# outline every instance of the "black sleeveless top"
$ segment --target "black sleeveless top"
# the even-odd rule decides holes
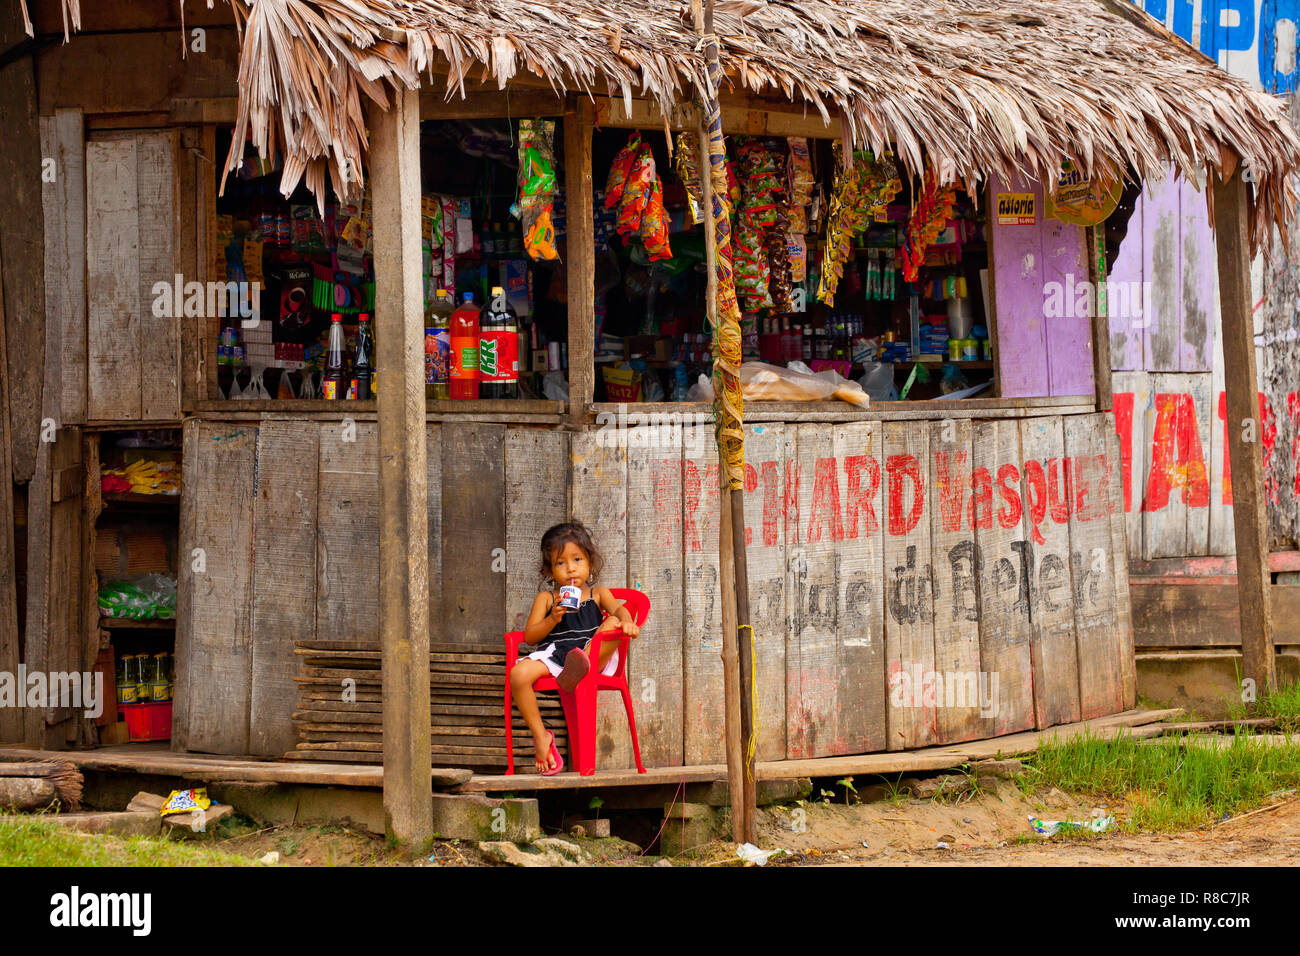
[[[537,651],[550,649],[549,659],[562,667],[569,651],[575,648],[584,648],[603,622],[603,614],[597,602],[589,598],[575,610],[567,610],[561,620],[550,633],[535,646]]]

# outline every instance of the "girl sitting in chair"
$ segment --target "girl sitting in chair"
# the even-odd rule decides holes
[[[524,640],[538,649],[515,664],[510,673],[513,697],[533,736],[537,773],[550,776],[562,771],[562,762],[552,733],[547,731],[541,719],[533,687],[543,677],[554,676],[562,691],[571,693],[594,665],[589,656],[592,638],[597,634],[619,631],[633,638],[640,632],[630,613],[608,588],[593,586],[603,562],[585,526],[573,520],[553,526],[542,536],[540,572],[543,583],[551,585],[536,596],[524,629]],[[596,666],[602,674],[613,674],[618,664],[616,642],[602,642]],[[608,614],[602,622],[602,610]]]

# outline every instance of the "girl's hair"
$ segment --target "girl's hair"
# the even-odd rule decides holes
[[[591,565],[589,584],[594,584],[603,566],[603,557],[594,545],[590,534],[583,524],[577,521],[566,521],[551,527],[544,534],[541,541],[541,557],[539,572],[542,586],[549,582],[554,583],[552,576],[552,565],[554,557],[564,549],[568,543],[572,542],[585,552]]]

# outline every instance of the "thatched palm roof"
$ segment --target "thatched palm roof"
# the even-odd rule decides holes
[[[1023,172],[1048,181],[1067,157],[1087,172],[1160,178],[1169,162],[1193,179],[1241,157],[1255,176],[1256,190],[1255,239],[1273,222],[1284,227],[1292,206],[1287,174],[1300,164],[1300,141],[1277,100],[1237,80],[1122,0],[715,0],[715,26],[731,90],[801,101],[831,122],[842,116],[856,141],[877,149],[890,142],[906,168],[917,174],[928,158],[946,179]],[[228,0],[242,33],[237,144],[247,132],[262,152],[285,150],[284,189],[290,189],[303,178],[319,193],[328,174],[336,185],[348,160],[359,170],[367,147],[362,96],[387,104],[389,87],[434,87],[454,96],[484,78],[503,85],[524,73],[538,76],[560,90],[655,99],[663,109],[692,98],[704,75],[704,60],[686,0]],[[79,0],[63,0],[74,13]]]

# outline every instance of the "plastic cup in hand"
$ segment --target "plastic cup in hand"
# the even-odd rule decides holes
[[[560,588],[560,605],[568,609],[575,610],[580,606],[581,598],[581,588],[574,586],[564,586]]]

